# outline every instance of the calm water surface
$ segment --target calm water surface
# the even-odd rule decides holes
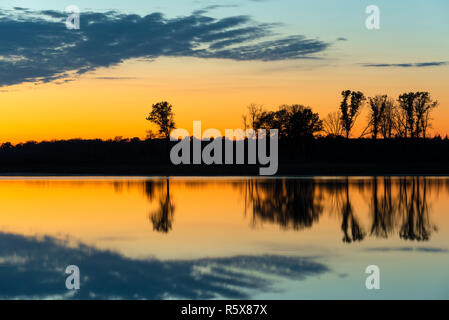
[[[177,178],[43,177],[13,178],[0,178],[0,298],[167,299],[310,299],[314,298],[333,299],[351,298],[364,299],[449,299],[449,179],[441,177],[388,177],[242,178]],[[65,268],[69,265],[78,265],[81,275],[81,290],[69,291],[65,288]],[[365,285],[367,265],[378,265],[381,273],[380,290],[367,290]]]

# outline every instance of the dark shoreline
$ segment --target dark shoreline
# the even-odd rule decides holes
[[[112,165],[98,167],[94,166],[59,166],[27,166],[0,168],[0,176],[137,176],[143,177],[152,176],[177,176],[181,177],[194,176],[202,177],[224,176],[259,176],[259,166],[237,165],[192,165],[170,166],[154,165],[150,166]],[[336,164],[298,164],[280,165],[278,172],[274,176],[366,176],[449,176],[449,164],[445,163],[427,163],[405,164],[401,163],[379,164],[365,164],[340,163]],[[260,176],[263,177],[272,177],[270,176]]]
[[[0,176],[42,175],[66,176],[70,175],[93,176],[259,176],[259,165],[172,165],[170,161],[170,150],[178,142],[168,142],[160,139],[144,141],[137,139],[108,141],[96,140],[66,140],[46,142],[29,142],[13,146],[4,142],[0,148]],[[276,176],[360,176],[449,175],[449,139],[394,139],[388,140],[325,138],[317,138],[296,142],[280,140],[276,158],[271,156],[269,160],[279,164]],[[248,142],[244,140],[244,159],[248,159]],[[236,163],[236,155],[237,145],[234,141],[232,162]],[[193,148],[190,152],[190,163],[192,163]],[[220,162],[225,163],[224,151]],[[209,143],[203,142],[202,151]]]

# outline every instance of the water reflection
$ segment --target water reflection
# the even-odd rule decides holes
[[[271,288],[275,281],[273,277],[292,280],[301,280],[328,272],[328,267],[312,258],[269,255],[251,256],[238,256],[222,258],[207,258],[192,260],[180,260],[166,261],[155,259],[138,260],[125,257],[115,252],[102,250],[80,243],[73,243],[47,236],[40,238],[0,232],[0,299],[26,298],[95,299],[163,299],[167,298],[198,299],[224,298],[239,299],[249,298],[252,291],[260,292]],[[81,269],[81,290],[67,291],[64,286],[66,276],[64,272],[66,265],[76,264]]]
[[[245,208],[251,207],[252,218],[254,222],[267,222],[279,224],[283,229],[291,228],[297,230],[310,227],[319,220],[320,215],[323,213],[323,203],[322,195],[317,193],[315,180],[309,179],[304,180],[288,179],[280,179],[260,180],[252,179],[244,183],[244,191],[247,202]]]
[[[231,183],[241,194],[245,201],[245,214],[251,216],[253,225],[268,223],[276,224],[285,230],[303,230],[319,223],[320,217],[327,212],[331,214],[336,214],[341,221],[342,241],[348,243],[363,241],[367,236],[385,239],[392,235],[397,234],[404,240],[420,241],[428,241],[433,233],[438,228],[430,222],[430,205],[428,201],[428,192],[438,192],[444,183],[447,188],[448,181],[424,177],[403,177],[399,178],[383,177],[373,177],[360,179],[343,178],[337,179],[308,178],[300,179],[287,178],[271,179],[248,179],[219,182],[224,184]],[[149,215],[154,230],[163,233],[168,233],[173,227],[176,206],[173,197],[170,193],[170,179],[144,182],[145,193],[155,209]],[[370,218],[369,227],[363,226],[359,218],[358,209],[353,203],[354,192],[362,194],[370,209]],[[189,188],[196,188],[207,187],[208,181],[189,181],[184,184]]]
[[[343,241],[349,243],[355,241],[360,241],[364,239],[366,234],[360,225],[357,217],[354,213],[353,205],[352,205],[350,197],[348,178],[346,180],[344,192],[337,193],[337,197],[339,200],[337,206],[341,213],[342,219],[342,223],[341,228],[344,234]],[[340,188],[335,190],[341,190]],[[348,230],[349,226],[351,228]]]
[[[161,190],[164,188],[162,183],[153,181],[145,181],[145,192],[151,201],[155,193],[154,192],[155,187],[160,189],[160,195],[157,201],[157,208],[154,212],[150,212],[149,216],[149,220],[152,222],[153,228],[156,231],[164,233],[168,233],[172,228],[172,222],[174,218],[175,207],[174,202],[170,195],[170,183],[168,177],[165,182],[166,190],[165,188],[165,193]]]
[[[390,291],[382,298],[403,297],[447,297],[447,216],[449,179],[425,177],[311,178],[96,178],[9,178],[0,183],[1,206],[0,257],[0,298],[104,298],[149,299],[182,298],[186,299],[283,297],[298,298],[300,294],[335,298],[360,297],[367,291],[360,280],[367,264],[376,263],[393,275],[397,282],[389,284]],[[65,291],[65,266],[77,264],[81,271],[81,292]],[[59,240],[64,234],[79,239],[77,243]],[[442,229],[436,236],[436,220]],[[414,283],[417,290],[409,290]]]
[[[279,224],[283,228],[292,228],[296,230],[304,228],[309,228],[315,223],[319,223],[319,218],[323,211],[323,199],[332,199],[330,211],[336,210],[341,218],[341,229],[343,233],[343,242],[349,243],[364,240],[368,233],[361,225],[357,214],[357,210],[352,203],[351,191],[355,188],[365,194],[369,194],[370,212],[372,220],[369,235],[376,237],[385,238],[397,232],[402,239],[406,240],[427,241],[437,228],[430,221],[427,193],[430,188],[438,192],[440,185],[438,181],[423,177],[403,177],[398,179],[373,177],[369,179],[352,180],[348,178],[342,179],[273,179],[264,181],[254,180],[247,181],[245,193],[252,211],[254,221],[267,221]]]

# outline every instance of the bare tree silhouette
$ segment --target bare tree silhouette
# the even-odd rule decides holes
[[[260,117],[263,112],[263,105],[259,105],[254,103],[251,103],[251,104],[247,106],[247,114],[242,115],[243,126],[244,128],[242,129],[246,129],[248,128],[253,129],[257,129],[256,124],[257,121]]]
[[[337,112],[332,112],[327,115],[327,116],[323,121],[323,130],[326,134],[327,136],[334,137],[338,137],[342,135],[343,133],[343,128],[339,113]]]

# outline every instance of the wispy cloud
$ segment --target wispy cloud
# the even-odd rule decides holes
[[[254,22],[249,16],[233,16],[220,19],[209,17],[202,12],[175,18],[166,18],[162,13],[155,13],[144,16],[114,12],[86,12],[81,14],[81,30],[68,30],[65,26],[66,13],[51,10],[41,11],[26,11],[21,8],[11,11],[0,11],[3,16],[0,23],[0,86],[11,85],[26,82],[48,82],[60,79],[69,79],[101,67],[110,67],[132,58],[154,59],[162,56],[181,57],[216,58],[239,60],[254,60],[267,61],[293,59],[315,58],[329,47],[330,43],[315,39],[309,39],[302,35],[283,37],[275,34],[274,29],[280,25]]]
[[[387,63],[363,63],[362,65],[365,67],[382,67],[380,68],[397,67],[407,68],[414,67],[424,67],[443,66],[448,65],[448,61],[438,61],[434,62],[430,62],[410,63],[397,63],[393,64]]]
[[[204,14],[210,11],[223,8],[236,8],[240,6],[235,4],[234,4],[231,4],[227,5],[210,5],[198,10],[194,11],[194,14]]]

